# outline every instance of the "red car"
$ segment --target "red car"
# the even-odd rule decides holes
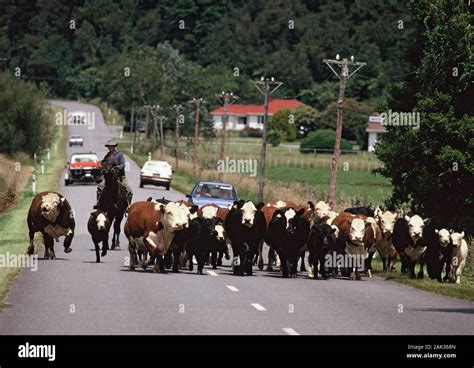
[[[99,183],[102,179],[102,169],[101,164],[96,154],[92,152],[87,153],[76,153],[72,154],[70,160],[66,165],[65,184],[66,186],[74,183],[75,182],[94,182]]]

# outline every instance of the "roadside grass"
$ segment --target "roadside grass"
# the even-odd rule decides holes
[[[33,197],[31,190],[31,175],[29,180],[25,187],[17,193],[18,201],[16,206],[8,210],[0,215],[0,255],[19,255],[25,253],[28,243],[28,233],[26,221],[27,213]],[[30,163],[34,165],[34,172],[36,175],[36,185],[37,193],[47,190],[59,191],[59,179],[64,167],[66,160],[67,127],[63,126],[55,126],[53,132],[52,147],[56,147],[56,149],[51,149],[51,156],[49,162],[46,158],[46,153],[39,154],[37,158],[38,163],[43,158],[45,165],[45,174],[41,176],[39,164]],[[4,299],[16,276],[21,272],[21,268],[15,267],[0,267],[0,307],[4,306]],[[37,251],[42,246],[41,234],[37,233],[35,237],[35,243]],[[50,121],[54,122],[53,117]]]
[[[453,284],[446,282],[440,283],[436,280],[432,280],[429,278],[425,265],[424,272],[424,277],[422,280],[418,279],[410,279],[405,275],[401,274],[400,269],[400,260],[397,261],[395,272],[383,272],[383,268],[381,260],[378,256],[372,260],[373,274],[382,277],[388,281],[392,281],[429,292],[465,300],[474,301],[474,241],[471,241],[469,248],[469,253],[467,262],[461,277],[461,284]],[[420,269],[417,265],[416,272]]]

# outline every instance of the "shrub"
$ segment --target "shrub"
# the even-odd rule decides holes
[[[300,152],[305,153],[309,153],[313,150],[333,150],[335,142],[335,131],[328,129],[322,129],[309,133],[306,138],[303,139],[300,145]],[[352,150],[352,146],[350,142],[344,139],[341,139],[341,151],[348,151]]]

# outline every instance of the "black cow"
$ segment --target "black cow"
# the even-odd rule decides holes
[[[428,219],[422,220],[420,216],[416,215],[415,216],[397,219],[394,228],[392,240],[394,246],[400,256],[402,267],[402,273],[408,273],[408,278],[415,278],[415,267],[418,262],[420,265],[420,269],[416,277],[422,279],[424,275],[423,273],[424,261],[424,253],[426,249],[426,244],[423,240],[423,231],[426,235],[425,225],[428,221]]]
[[[109,232],[111,224],[106,213],[99,210],[94,210],[91,214],[87,225],[89,233],[90,233],[95,246],[96,260],[97,263],[100,263],[101,257],[104,257],[107,253],[108,248],[109,250],[108,242]],[[99,245],[102,241],[102,252],[100,255],[100,250]]]
[[[241,201],[235,201],[226,218],[224,225],[225,231],[231,243],[234,258],[233,260],[234,274],[242,276],[245,272],[248,276],[253,274],[252,267],[253,260],[258,251],[258,248],[265,236],[266,230],[266,224],[265,217],[262,210],[264,203],[259,203],[257,206],[250,201],[239,200]]]
[[[336,250],[336,238],[335,233],[336,229],[325,223],[320,223],[314,225],[311,229],[308,239],[309,263],[314,267],[314,279],[318,279],[318,270],[321,274],[322,278],[326,279],[326,269],[325,264],[326,256],[331,252]],[[319,267],[317,266],[319,261]]]
[[[273,247],[279,256],[281,261],[281,268],[283,277],[297,277],[297,264],[301,249],[305,246],[310,230],[309,221],[303,216],[304,212],[304,208],[296,211],[290,208],[275,211],[270,222],[267,233],[265,237],[265,242]]]
[[[447,237],[448,241],[442,244],[438,232],[433,224],[427,224],[423,230],[423,242],[427,247],[423,257],[426,264],[428,274],[431,279],[435,279],[439,282],[447,281],[450,270],[453,252],[453,246],[451,238]],[[446,273],[444,278],[442,278],[442,271],[446,265]],[[448,235],[450,234],[445,230]]]

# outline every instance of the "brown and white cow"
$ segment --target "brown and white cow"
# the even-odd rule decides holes
[[[129,269],[134,271],[137,260],[137,250],[147,251],[152,258],[157,258],[159,262],[155,262],[154,272],[164,271],[164,267],[162,257],[168,252],[175,232],[187,228],[189,225],[190,212],[188,207],[179,203],[171,202],[166,204],[143,201],[133,203],[129,210],[128,218],[125,227],[125,233],[129,241],[130,262]],[[145,259],[141,265],[145,270],[148,265],[149,260]]]
[[[54,240],[59,243],[59,237],[65,236],[64,245],[64,249],[65,253],[69,253],[73,250],[70,248],[72,240],[74,236],[75,223],[73,211],[69,203],[64,196],[58,193],[46,191],[36,195],[33,200],[29,209],[27,220],[29,231],[29,236],[30,242],[26,253],[30,255],[34,253],[34,234],[37,232],[42,232],[45,249],[44,259],[55,259],[54,244]]]
[[[383,211],[379,208],[376,208],[375,213],[375,218],[379,227],[381,231],[382,236],[380,241],[377,246],[377,250],[382,260],[383,267],[383,271],[386,272],[387,270],[391,271],[395,271],[395,265],[397,258],[397,252],[393,246],[392,237],[395,224],[398,217],[398,212],[392,211]]]
[[[360,280],[360,275],[359,271],[365,269],[366,265],[365,261],[370,251],[373,250],[377,241],[377,235],[374,229],[375,220],[362,215],[354,215],[350,213],[342,212],[332,221],[332,225],[338,226],[339,232],[336,243],[336,251],[338,255],[346,255],[343,267],[343,271],[348,269],[351,270],[350,277],[351,281],[355,279]]]

